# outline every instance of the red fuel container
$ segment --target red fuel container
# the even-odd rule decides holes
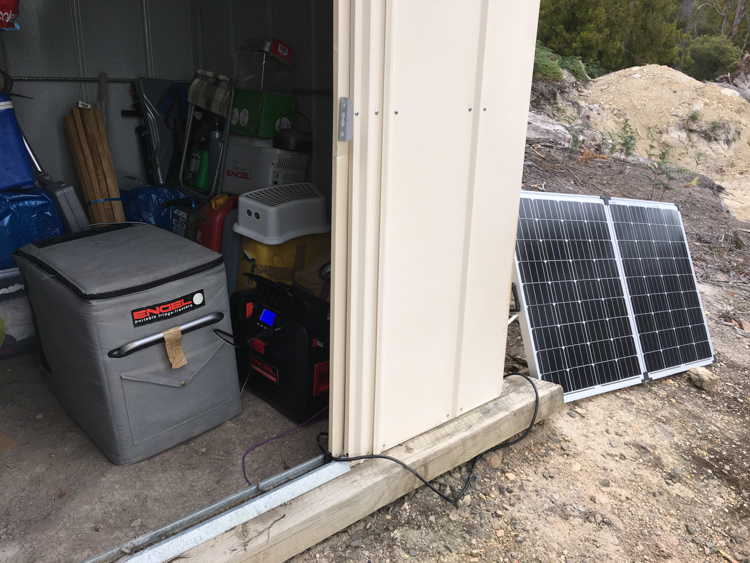
[[[222,237],[225,218],[233,209],[237,207],[238,195],[220,194],[212,198],[210,202],[200,209],[198,217],[196,238],[196,242],[216,252],[221,252],[222,248]]]

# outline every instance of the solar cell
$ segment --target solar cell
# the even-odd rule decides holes
[[[522,193],[520,206],[515,259],[515,281],[521,289],[521,324],[531,371],[540,378],[560,384],[564,389],[566,401],[638,383],[648,377],[659,377],[712,362],[713,354],[679,210],[673,204],[557,194]]]

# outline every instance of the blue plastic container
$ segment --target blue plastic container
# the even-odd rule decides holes
[[[23,139],[10,98],[5,94],[0,94],[0,191],[16,187],[31,185],[35,182],[35,176]]]

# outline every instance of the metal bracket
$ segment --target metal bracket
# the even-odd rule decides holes
[[[352,100],[345,97],[341,97],[340,100],[339,124],[338,131],[338,140],[345,142],[351,141],[353,134],[353,124],[354,108]]]
[[[78,108],[83,109],[91,109],[92,106],[89,104],[82,101],[79,101],[77,105]]]
[[[608,206],[610,204],[611,196],[603,196],[605,195],[599,197],[604,201],[604,204]]]
[[[650,382],[654,380],[650,377],[648,372],[644,372],[643,375],[643,381],[646,382]]]

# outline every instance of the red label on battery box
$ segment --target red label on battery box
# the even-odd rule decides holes
[[[274,383],[278,384],[278,369],[254,357],[250,357],[250,368],[268,379]]]
[[[288,63],[290,63],[293,57],[293,52],[292,48],[278,40],[274,38],[271,52],[275,55],[283,60]]]
[[[157,304],[139,308],[131,311],[133,326],[139,326],[155,322],[183,314],[196,308],[202,307],[205,303],[204,291],[201,289],[178,298]]]

